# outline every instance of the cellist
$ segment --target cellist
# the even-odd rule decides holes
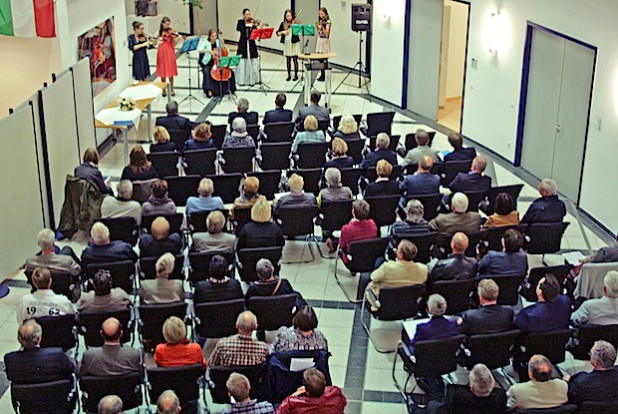
[[[204,93],[207,97],[218,96],[220,93],[225,94],[228,90],[228,81],[220,82],[214,79],[211,74],[214,65],[220,55],[227,55],[227,50],[223,41],[220,37],[217,29],[210,29],[208,33],[208,39],[198,45],[198,51],[202,57],[200,63],[203,73],[203,89]],[[232,70],[229,82],[229,92],[234,93],[236,89],[234,74]]]

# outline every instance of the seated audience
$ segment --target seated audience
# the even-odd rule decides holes
[[[228,124],[232,125],[234,120],[239,117],[243,119],[246,123],[246,125],[258,125],[258,113],[254,111],[249,111],[249,101],[244,98],[240,98],[237,103],[237,111],[229,113],[228,118]]]
[[[149,150],[150,153],[168,152],[173,152],[177,150],[175,143],[171,141],[170,135],[168,131],[165,127],[161,126],[156,126],[153,131],[153,137],[154,143],[151,144]]]
[[[166,180],[158,179],[160,180],[155,181],[152,187],[152,194],[147,201],[144,202],[141,207],[142,217],[147,216],[172,215],[177,213],[177,209],[173,200],[168,197],[168,184]]]
[[[393,167],[387,160],[379,160],[376,166],[377,178],[375,182],[369,184],[365,190],[364,197],[392,196],[400,194],[398,182],[393,177],[392,181],[390,177],[392,173]]]
[[[104,345],[101,347],[93,347],[89,348],[84,352],[79,372],[79,377],[90,376],[103,377],[124,375],[134,372],[141,372],[142,367],[140,350],[129,346],[123,346],[120,341],[123,335],[123,328],[120,322],[115,318],[109,318],[103,322],[100,333],[104,340]]]
[[[310,105],[299,109],[299,113],[297,118],[295,122],[297,130],[298,130],[308,115],[312,115],[319,121],[325,121],[330,120],[330,113],[328,109],[319,105],[319,102],[321,98],[321,93],[315,89],[311,91],[310,98]]]
[[[75,313],[73,305],[67,297],[61,294],[57,294],[51,289],[52,283],[52,275],[49,269],[42,267],[37,267],[32,274],[32,283],[36,290],[21,297],[17,311],[17,322],[21,325],[24,320],[37,318],[45,316],[64,315]]]
[[[99,401],[98,408],[98,414],[122,414],[123,410],[123,403],[120,397],[116,395],[109,395],[104,397]]]
[[[160,394],[157,400],[157,410],[156,414],[180,414],[181,412],[180,400],[174,391],[170,390],[166,390]]]
[[[287,96],[283,93],[277,93],[275,100],[275,104],[276,108],[272,110],[266,111],[263,120],[263,124],[281,123],[292,122],[293,114],[292,110],[284,109],[284,107],[287,101]]]
[[[470,371],[468,376],[469,380],[469,387],[457,387],[449,402],[450,412],[460,414],[504,414],[506,410],[506,404],[507,400],[505,391],[499,388],[495,388],[495,380],[491,372],[485,364],[476,364]]]
[[[419,341],[439,339],[459,335],[459,329],[457,320],[444,317],[447,309],[447,303],[444,297],[438,294],[431,294],[427,301],[427,308],[430,319],[428,322],[417,324],[415,335],[409,346],[412,353],[414,352],[414,344]]]
[[[94,276],[92,281],[93,287],[92,291],[82,293],[76,305],[79,312],[90,311],[104,311],[130,308],[132,305],[131,297],[121,288],[112,288],[112,278],[109,271],[101,269]]]
[[[185,322],[176,316],[172,316],[165,321],[162,328],[165,343],[157,345],[154,355],[154,359],[158,367],[174,367],[201,364],[204,369],[206,368],[206,362],[200,345],[189,340],[186,336],[186,327]]]
[[[475,258],[467,257],[465,253],[469,245],[469,239],[463,232],[458,232],[453,235],[450,245],[452,252],[447,258],[438,260],[431,270],[429,275],[428,284],[441,280],[458,280],[474,278],[477,272],[477,263]]]
[[[609,325],[618,324],[618,271],[613,270],[607,272],[603,280],[604,285],[603,290],[604,294],[602,298],[588,299],[571,315],[571,322],[574,327],[580,327],[585,324],[600,325]]]
[[[462,193],[455,193],[451,199],[451,213],[442,213],[430,221],[428,225],[429,229],[437,231],[442,235],[449,236],[459,231],[467,234],[471,234],[479,231],[481,222],[480,216],[478,212],[467,212],[469,202],[467,196]]]
[[[233,400],[230,408],[228,408],[221,412],[223,414],[274,414],[275,412],[271,403],[266,401],[259,401],[256,399],[251,399],[250,394],[251,386],[248,378],[244,375],[234,372],[229,377],[226,383],[226,387],[229,395]]]
[[[565,295],[560,294],[561,287],[556,277],[551,274],[546,274],[539,282],[536,290],[538,301],[535,303],[522,309],[518,314],[514,322],[515,328],[527,332],[546,332],[559,330],[568,328],[571,312],[571,304],[569,298]]]
[[[170,234],[170,223],[163,217],[158,217],[152,222],[151,229],[151,233],[142,235],[139,240],[140,257],[159,257],[165,253],[170,253],[174,255],[180,254],[182,249],[182,237],[177,233]]]
[[[483,225],[483,229],[488,229],[509,226],[515,226],[520,223],[518,210],[515,210],[515,204],[513,199],[509,193],[499,193],[495,199],[494,214],[490,215]]]
[[[471,170],[467,173],[458,173],[449,186],[452,193],[461,192],[467,193],[468,192],[487,192],[491,187],[492,178],[483,174],[487,165],[487,161],[483,156],[478,156],[474,158],[471,166]]]
[[[297,152],[298,146],[302,144],[315,143],[322,143],[326,142],[326,137],[324,131],[318,129],[318,122],[315,116],[309,115],[303,120],[303,131],[297,132],[292,145],[291,150],[293,154]]]
[[[130,151],[130,161],[128,166],[124,167],[120,180],[139,181],[148,180],[157,178],[158,174],[155,168],[147,158],[145,151],[141,145],[137,145]]]
[[[498,305],[497,301],[499,293],[499,288],[495,281],[491,279],[482,279],[478,284],[477,291],[480,304],[480,308],[464,311],[458,321],[461,332],[467,335],[504,332],[512,329],[513,323],[513,310],[511,307]]]
[[[448,141],[454,150],[450,152],[444,156],[444,162],[466,161],[473,160],[476,156],[475,148],[471,147],[463,148],[463,139],[460,133],[450,133],[448,136]]]
[[[618,245],[614,244],[615,245],[602,247],[593,255],[580,259],[580,263],[597,263],[618,262]],[[615,241],[618,242],[618,233],[615,238]]]
[[[234,200],[232,209],[230,212],[230,218],[234,220],[234,208],[246,208],[251,207],[261,198],[265,198],[258,193],[260,183],[258,178],[253,176],[245,178],[242,188],[241,195]]]
[[[352,242],[369,239],[377,237],[378,231],[377,227],[373,219],[369,218],[370,212],[370,206],[365,200],[355,200],[352,205],[352,218],[350,222],[342,227],[339,241],[339,245],[341,249],[342,257],[345,264],[349,263],[348,255],[350,250],[350,246]]]
[[[403,193],[400,204],[402,209],[407,200],[415,196],[439,194],[440,192],[440,184],[441,180],[439,175],[429,173],[433,165],[433,161],[430,156],[422,156],[419,161],[417,171],[413,174],[406,175],[399,185],[400,190]]]
[[[411,199],[406,204],[405,209],[406,217],[404,221],[397,221],[390,227],[389,236],[392,240],[391,247],[394,247],[393,241],[398,238],[402,237],[404,235],[411,235],[424,234],[429,232],[428,223],[424,218],[424,207],[422,203],[415,199]]]
[[[556,378],[552,380],[553,365],[544,355],[533,355],[528,363],[528,371],[529,381],[511,385],[507,391],[507,407],[511,409],[537,409],[557,407],[566,403],[568,386],[564,380]]]
[[[261,197],[251,208],[251,221],[243,225],[238,235],[236,249],[263,247],[267,247],[284,246],[285,242],[281,229],[278,224],[272,221],[272,210],[270,205],[265,198]]]
[[[222,210],[225,208],[222,199],[217,196],[213,196],[214,190],[214,184],[212,180],[208,178],[203,178],[200,182],[197,191],[199,195],[198,197],[192,196],[187,199],[185,211],[188,216],[194,213],[208,212],[214,210]]]
[[[412,149],[406,154],[402,164],[404,167],[411,164],[418,164],[423,156],[430,156],[434,162],[438,161],[438,151],[434,149],[429,146],[430,138],[429,134],[425,130],[417,129],[415,133],[415,139],[418,146]]]
[[[101,217],[104,219],[112,219],[130,217],[135,220],[136,225],[140,225],[142,213],[140,204],[136,201],[132,200],[133,192],[133,185],[131,181],[124,179],[119,182],[117,186],[117,191],[118,195],[116,197],[110,196],[104,197],[101,207]]]
[[[592,372],[580,372],[572,376],[568,381],[568,397],[569,403],[579,405],[586,401],[607,402],[611,402],[618,403],[618,370],[615,366],[616,358],[616,350],[612,344],[602,340],[595,342],[590,352],[590,362],[593,368]]]
[[[213,256],[209,265],[209,278],[198,282],[195,286],[193,300],[195,304],[206,302],[216,302],[243,298],[243,292],[239,281],[228,276],[228,264],[226,259],[220,255]]]
[[[140,302],[143,304],[163,304],[184,301],[184,297],[183,280],[178,279],[170,280],[169,277],[173,273],[175,262],[175,257],[170,253],[164,253],[157,261],[155,265],[156,275],[156,279],[146,279],[140,282]]]
[[[256,272],[258,279],[250,284],[245,295],[247,302],[249,298],[256,296],[271,296],[284,295],[296,293],[288,280],[274,275],[274,267],[269,259],[261,258],[256,264]]]
[[[331,144],[331,148],[332,158],[325,163],[323,168],[325,170],[332,167],[340,169],[343,168],[352,168],[354,164],[354,161],[352,157],[347,155],[348,150],[348,146],[346,142],[342,139],[337,137],[332,140]]]
[[[489,275],[499,275],[510,274],[523,275],[527,273],[528,267],[528,263],[527,254],[522,250],[523,244],[523,237],[520,232],[514,229],[509,229],[504,232],[502,239],[503,251],[488,251],[486,255],[478,262],[478,271],[480,279]]]
[[[374,151],[368,153],[365,157],[361,162],[359,166],[365,170],[372,167],[376,166],[379,160],[383,159],[387,161],[393,165],[397,165],[397,154],[389,149],[390,141],[390,137],[385,133],[379,133],[376,138],[376,147]]]
[[[247,125],[244,119],[240,117],[236,117],[232,123],[232,132],[227,134],[224,139],[222,146],[223,149],[230,148],[254,148],[256,147],[255,143],[253,139],[247,132]]]
[[[65,246],[56,253],[55,234],[51,229],[45,228],[38,233],[37,238],[37,243],[40,249],[40,254],[34,256],[27,259],[25,265],[25,271],[31,272],[38,267],[46,267],[52,272],[56,271],[70,274],[75,277],[79,276],[82,271],[81,267],[78,263],[77,257],[70,246]]]
[[[197,125],[193,131],[192,137],[185,142],[184,147],[184,151],[197,150],[202,150],[215,148],[214,142],[212,138],[211,128],[211,124],[208,122]]]
[[[341,178],[341,173],[339,169],[332,167],[325,170],[324,177],[326,183],[326,187],[320,190],[317,199],[318,206],[322,206],[322,202],[328,202],[350,200],[353,198],[353,194],[350,188],[342,185]]]
[[[74,169],[74,176],[77,178],[89,181],[97,187],[102,194],[107,194],[114,195],[111,187],[106,184],[99,167],[99,152],[94,148],[89,148],[84,152],[83,159],[83,163]]]
[[[220,339],[217,343],[208,360],[208,366],[254,366],[263,363],[268,355],[268,345],[264,342],[252,339],[253,332],[258,328],[257,317],[250,311],[244,311],[237,317],[236,328],[239,334],[229,337]]]
[[[193,122],[187,118],[179,115],[178,104],[176,101],[169,101],[166,105],[166,111],[167,115],[156,118],[156,126],[161,126],[165,127],[169,131],[186,131],[188,137],[193,128],[197,125]]]
[[[340,138],[344,140],[353,140],[362,139],[358,129],[358,124],[353,116],[348,114],[344,114],[341,118],[336,132],[334,133],[333,138]]]
[[[92,264],[130,260],[134,262],[137,260],[137,255],[130,244],[119,240],[110,241],[110,236],[109,229],[102,223],[98,222],[93,225],[91,232],[92,243],[87,246],[82,253],[81,259],[83,267]]]
[[[19,327],[17,339],[21,345],[21,350],[7,353],[4,357],[5,370],[8,379],[14,385],[45,383],[63,380],[70,380],[77,369],[61,348],[52,347],[44,348],[40,347],[43,333],[40,325],[35,320],[27,320]]]
[[[206,219],[207,232],[199,232],[192,235],[193,244],[192,245],[192,251],[201,252],[233,253],[236,239],[234,235],[223,231],[226,223],[225,217],[221,211],[216,210],[209,213]]]
[[[317,316],[313,308],[307,305],[303,307],[297,312],[292,321],[293,327],[281,327],[277,332],[271,347],[273,353],[285,351],[303,351],[328,350],[328,346],[327,341],[323,333],[317,330],[318,322]]]
[[[324,374],[316,368],[310,368],[303,372],[303,384],[298,390],[288,397],[285,398],[277,409],[276,414],[292,414],[296,413],[315,414],[343,414],[347,403],[346,397],[342,393],[341,389],[336,386],[327,386]]]
[[[273,207],[273,212],[276,216],[280,209],[286,207],[318,206],[315,195],[311,193],[305,193],[303,189],[304,185],[304,181],[303,177],[297,174],[292,174],[289,179],[290,192],[284,195],[277,201],[275,203]]]
[[[563,202],[557,196],[558,191],[556,182],[551,179],[543,179],[539,184],[538,188],[541,198],[536,199],[530,206],[520,221],[523,223],[529,224],[536,223],[548,223],[561,222],[566,214],[566,208]]]

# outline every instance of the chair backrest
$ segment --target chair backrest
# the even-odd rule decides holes
[[[606,341],[612,344],[615,348],[618,347],[618,325],[600,325],[584,324],[576,333],[577,345],[572,349],[570,351],[574,358],[580,360],[589,360],[589,353],[595,341],[600,340]]]
[[[175,302],[167,304],[143,304],[138,307],[139,319],[139,327],[143,340],[150,342],[151,346],[165,342],[162,332],[163,323],[170,317],[175,316],[184,321],[187,311],[187,302]]]
[[[69,380],[60,380],[51,382],[35,384],[17,384],[13,383],[11,386],[11,398],[13,407],[16,413],[25,414],[73,414],[77,397],[76,395],[72,395],[74,386],[73,382]]]
[[[524,279],[526,275],[508,274],[501,274],[499,275],[485,275],[484,278],[494,280],[499,288],[499,294],[497,302],[498,304],[512,306],[517,305],[519,301],[519,291]]]
[[[530,254],[545,254],[558,252],[561,248],[561,242],[562,236],[570,223],[568,222],[563,222],[561,223],[534,223],[530,224],[527,230],[527,242],[524,246],[524,250]]]
[[[296,302],[297,294],[292,294],[269,296],[253,296],[248,299],[247,304],[247,309],[252,311],[256,315],[259,325],[259,330],[277,330],[283,326],[292,326],[292,320],[293,316],[292,312]]]
[[[116,395],[120,397],[123,403],[123,410],[129,410],[141,406],[143,402],[142,390],[141,386],[142,382],[142,373],[131,373],[126,375],[103,377],[85,376],[80,378],[80,387],[82,398],[82,407],[89,413],[94,413],[98,412],[98,404],[101,399],[108,395]]]
[[[523,347],[525,348],[523,358],[524,361],[528,361],[533,355],[538,354],[543,355],[549,359],[554,365],[556,365],[565,361],[565,347],[572,333],[571,329],[565,329],[561,330],[548,332],[529,332],[525,334],[523,341]]]
[[[465,194],[467,197],[469,201],[469,206],[467,211],[478,211],[479,207],[479,203],[480,203],[486,199],[486,195],[487,193],[483,191],[478,191],[476,192],[466,192]]]
[[[381,305],[377,312],[371,312],[377,319],[387,321],[393,321],[413,318],[418,315],[420,298],[425,294],[425,284],[417,284],[417,285],[393,287],[381,287],[379,297]],[[369,301],[366,306],[370,306]]]
[[[237,148],[227,148],[223,149],[223,157],[225,161],[221,168],[227,173],[245,173],[253,171],[253,161],[256,151],[254,147],[241,147]]]
[[[367,134],[369,136],[377,136],[378,133],[385,132],[390,136],[391,134],[392,123],[395,115],[394,111],[390,112],[368,113],[366,117],[368,129]]]
[[[290,166],[290,158],[289,160],[292,144],[291,142],[279,142],[277,143],[261,143],[260,149],[262,158],[260,165],[263,170],[287,170]]]
[[[382,226],[390,226],[397,220],[397,208],[400,198],[399,194],[390,196],[366,197],[364,200],[368,202],[370,206],[370,218],[374,220],[378,228]]]
[[[174,202],[176,206],[185,206],[187,199],[191,196],[198,196],[197,190],[201,179],[200,175],[190,175],[186,176],[169,176],[165,178],[168,183],[168,195]]]
[[[304,183],[304,192],[311,193],[317,196],[320,191],[320,180],[322,176],[322,168],[310,168],[308,169],[291,169],[287,171],[287,175],[288,179],[292,174],[297,174],[303,177]]]
[[[252,137],[256,143],[260,133],[260,129],[259,125],[253,124],[251,125],[247,125],[247,132],[248,136]]]
[[[434,282],[431,286],[431,293],[441,294],[446,300],[449,314],[457,314],[470,309],[471,295],[473,295],[476,289],[477,282],[475,278],[468,278],[470,279],[454,280],[441,280]]]
[[[470,169],[472,164],[472,160],[465,161],[453,161],[442,164],[442,170],[443,174],[441,186],[448,187],[458,173],[467,173]]]
[[[416,378],[440,378],[440,376],[454,372],[457,368],[457,352],[461,343],[465,338],[464,334],[450,337],[424,341],[419,341],[414,344],[414,355],[416,358],[416,363],[413,368],[414,372]]]
[[[251,213],[252,207],[235,207],[233,211],[234,213],[234,219],[233,221],[235,225],[237,234],[243,226],[247,223],[251,221]]]
[[[228,276],[234,278],[234,253],[225,253],[213,252],[207,251],[209,252],[190,252],[188,257],[189,257],[190,268],[189,279],[191,283],[195,284],[200,281],[208,279],[210,277],[209,272],[209,266],[212,259],[215,255],[220,255],[224,257],[228,264]]]
[[[175,130],[172,129],[168,130],[170,137],[170,141],[174,143],[176,147],[177,151],[181,152],[184,148],[185,142],[189,139],[190,135],[189,131],[183,130]]]
[[[513,208],[517,211],[517,201],[520,193],[523,188],[523,184],[516,184],[512,185],[494,187],[490,188],[487,195],[488,203],[487,208],[485,212],[488,215],[494,214],[495,200],[498,194],[503,193],[507,193],[513,198],[514,204]]]
[[[227,130],[227,124],[223,124],[221,125],[211,125],[211,131],[213,142],[215,146],[218,150],[222,149],[222,145],[224,141]]]
[[[365,147],[365,140],[361,139],[356,139],[354,140],[347,140],[346,143],[348,147],[348,151],[347,154],[352,157],[354,161],[354,165],[359,165],[363,158],[362,154]]]
[[[340,169],[341,175],[341,181],[343,186],[347,186],[351,189],[354,196],[356,196],[359,192],[359,180],[363,173],[363,169],[355,167],[357,168],[344,168]]]
[[[478,363],[483,363],[491,370],[501,368],[510,364],[510,360],[516,339],[520,335],[521,331],[515,329],[504,332],[481,334],[469,336],[466,341],[466,348],[470,351],[470,355],[465,359],[465,365],[469,370]]]
[[[146,257],[144,258],[140,258],[139,263],[140,274],[142,279],[156,279],[156,262],[158,259],[158,257]],[[168,279],[184,280],[183,267],[184,269],[184,256],[182,253],[175,256],[174,268]]]
[[[414,133],[408,133],[405,137],[405,146],[406,152],[410,151],[412,149],[416,148],[418,145],[416,141],[416,134]],[[436,133],[435,131],[428,131],[429,139],[429,146],[431,147],[433,143]]]
[[[352,257],[347,266],[352,273],[359,272],[372,272],[375,268],[375,262],[377,258],[384,257],[387,246],[388,248],[389,238],[374,238],[365,240],[355,241],[350,244],[350,248],[349,255]]]
[[[337,115],[332,117],[332,125],[334,130],[337,131],[342,117],[342,115]],[[357,123],[358,124],[360,124],[362,120],[362,114],[352,114],[353,117]]]
[[[199,399],[200,395],[200,380],[204,375],[204,370],[200,364],[192,364],[192,365],[173,367],[154,367],[147,370],[149,384],[148,393],[151,401],[157,401],[158,397],[165,391],[170,389],[175,392],[179,399],[181,407],[186,407],[188,403]]]
[[[216,147],[211,149],[185,151],[183,154],[186,164],[185,169],[186,175],[198,175],[201,177],[214,174],[216,173],[215,163],[217,151]]]
[[[425,220],[429,221],[438,216],[438,209],[440,206],[442,195],[440,194],[431,194],[429,195],[412,195],[407,198],[407,202],[411,199],[415,199],[419,201],[423,204],[424,210],[424,216]]]
[[[394,239],[396,245],[398,245],[401,240],[408,240],[412,242],[416,245],[417,249],[417,254],[414,260],[416,262],[424,263],[428,263],[431,259],[432,251],[436,241],[437,232],[427,232],[429,233],[417,234],[401,234],[397,235]]]
[[[325,120],[319,120],[318,123],[318,130],[320,130],[326,133],[326,132],[330,126],[331,121],[329,120],[331,119],[327,119]]]
[[[59,347],[66,351],[76,346],[77,344],[77,331],[76,333],[77,317],[74,313],[67,315],[61,315],[47,316],[36,318],[37,323],[41,326],[43,335],[40,346],[41,348],[50,347]]]
[[[259,193],[264,196],[269,200],[273,200],[275,195],[280,192],[279,189],[279,185],[281,181],[281,170],[270,170],[268,171],[251,172],[246,175],[249,176],[253,176],[259,178]]]
[[[210,175],[205,178],[210,178],[213,182],[214,190],[213,196],[219,196],[225,204],[233,203],[240,193],[240,187],[243,175],[239,173],[232,173],[228,174]]]
[[[182,234],[182,226],[184,218],[183,213],[177,213],[173,214],[159,215],[158,214],[142,216],[141,227],[145,233],[150,233],[152,222],[158,217],[163,217],[169,222],[170,226],[170,233],[175,233]]]
[[[238,263],[239,261],[238,272],[241,280],[247,282],[257,281],[257,277],[255,268],[257,261],[263,258],[266,258],[270,260],[274,267],[275,276],[279,274],[280,267],[279,263],[282,255],[282,247],[270,247],[268,248],[247,248],[237,250]]]
[[[179,153],[175,152],[157,152],[148,154],[148,158],[156,170],[158,174],[159,178],[163,179],[164,177],[171,176],[178,176],[178,165]]]
[[[399,135],[390,135],[389,133],[389,140],[390,138],[388,149],[391,151],[395,151],[398,146],[401,136]],[[373,150],[376,146],[377,135],[370,135],[370,139],[369,146]]]
[[[580,405],[578,410],[578,414],[615,414],[618,410],[618,402],[602,402],[586,401]]]
[[[525,230],[527,229],[527,225],[521,224],[522,225],[510,226],[506,226],[491,228],[483,231],[483,238],[487,243],[487,249],[495,251],[503,251],[502,238],[505,231],[510,229],[514,229],[519,231],[522,235],[525,234]]]
[[[233,366],[229,367],[219,366],[209,366],[209,371],[210,379],[215,386],[209,388],[213,402],[217,404],[230,404],[230,398],[226,387],[226,383],[230,375],[235,372],[244,375],[248,378],[251,385],[250,394],[251,398],[257,398],[260,394],[260,386],[266,367],[266,362],[255,366]]]
[[[103,269],[108,270],[111,275],[113,287],[119,287],[129,294],[131,294],[133,290],[133,284],[135,272],[135,263],[129,260],[123,260],[125,261],[91,264],[87,265],[87,277],[90,282],[98,270]]]
[[[294,122],[283,122],[281,123],[272,123],[264,125],[264,132],[267,137],[268,142],[292,142],[293,140],[292,135],[294,131]]]
[[[133,193],[131,199],[138,202],[142,204],[149,199],[152,194],[152,188],[153,184],[157,181],[157,178],[147,180],[137,180],[132,182],[133,186]]]
[[[328,143],[324,142],[318,143],[301,143],[297,148],[296,155],[298,156],[297,167],[302,169],[315,168],[321,168],[324,166],[326,153],[328,149]]]
[[[342,201],[323,201],[320,208],[321,213],[323,217],[320,225],[323,230],[328,230],[330,231],[339,230],[352,219],[352,206],[353,200],[344,200]]]
[[[100,330],[103,323],[106,319],[113,317],[119,320],[123,328],[123,335],[121,339],[121,343],[126,343],[131,340],[132,332],[131,309],[118,309],[107,311],[83,311],[78,314],[78,332],[84,336],[84,340],[87,347],[98,347],[104,345],[104,341],[100,334]]]
[[[95,222],[100,222],[104,224],[108,227],[111,241],[118,240],[126,242],[133,246],[137,243],[138,237],[138,228],[135,219],[132,217],[123,217],[119,218],[95,219]]]
[[[244,298],[217,302],[208,302],[195,304],[194,309],[196,318],[196,330],[199,336],[203,338],[220,338],[230,336],[238,333],[235,326],[238,315],[245,310],[245,303]]]
[[[77,282],[77,278],[72,275],[68,272],[60,271],[52,269],[49,269],[52,275],[52,283],[51,288],[54,293],[59,294],[66,296],[69,300],[74,301],[73,296],[73,285]],[[32,289],[35,289],[31,279],[33,270],[26,270],[25,273],[28,282],[32,287]]]
[[[191,233],[207,232],[207,226],[206,222],[208,215],[214,210],[210,211],[196,212],[190,214],[188,217],[188,222]],[[222,210],[216,210],[221,212],[224,216],[226,223],[224,226],[224,232],[227,227],[227,223],[229,216],[229,210],[224,209]]]
[[[547,274],[555,275],[561,287],[564,286],[565,279],[567,278],[573,266],[569,264],[565,264],[563,265],[540,267],[531,269],[522,287],[520,294],[529,302],[535,302],[539,299],[536,294],[536,288],[540,280]],[[565,293],[563,288],[561,293]]]
[[[283,207],[278,210],[277,219],[283,234],[288,237],[292,237],[304,235],[312,235],[314,232],[314,220],[318,213],[318,206],[298,206],[296,207]]]
[[[571,404],[567,404],[553,408],[533,409],[517,409],[513,412],[516,414],[574,414],[579,411],[577,405]]]

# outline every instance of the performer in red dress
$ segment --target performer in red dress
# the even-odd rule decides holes
[[[174,49],[175,44],[178,42],[179,35],[177,32],[173,32],[170,26],[170,17],[164,17],[161,22],[159,32],[156,34],[159,39],[159,45],[157,53],[157,61],[156,74],[160,77],[162,82],[166,82],[168,78],[171,86],[171,92],[172,96],[175,96],[174,85],[174,77],[178,75],[178,72],[176,58],[176,53]],[[166,93],[164,90],[163,94],[165,97]]]

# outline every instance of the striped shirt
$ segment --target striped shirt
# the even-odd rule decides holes
[[[316,131],[306,131],[298,132],[293,142],[291,150],[295,154],[300,144],[315,143],[321,143],[326,142],[326,138],[324,133],[321,129]]]
[[[209,358],[208,366],[252,366],[264,363],[268,354],[268,346],[265,342],[259,341],[254,341],[250,336],[246,336],[241,334],[239,334],[229,337],[223,338],[218,342]]]
[[[247,402],[243,402],[235,403],[229,408],[222,412],[224,414],[274,414],[275,412],[273,407],[271,403],[266,401],[262,402],[258,402],[255,399]]]

